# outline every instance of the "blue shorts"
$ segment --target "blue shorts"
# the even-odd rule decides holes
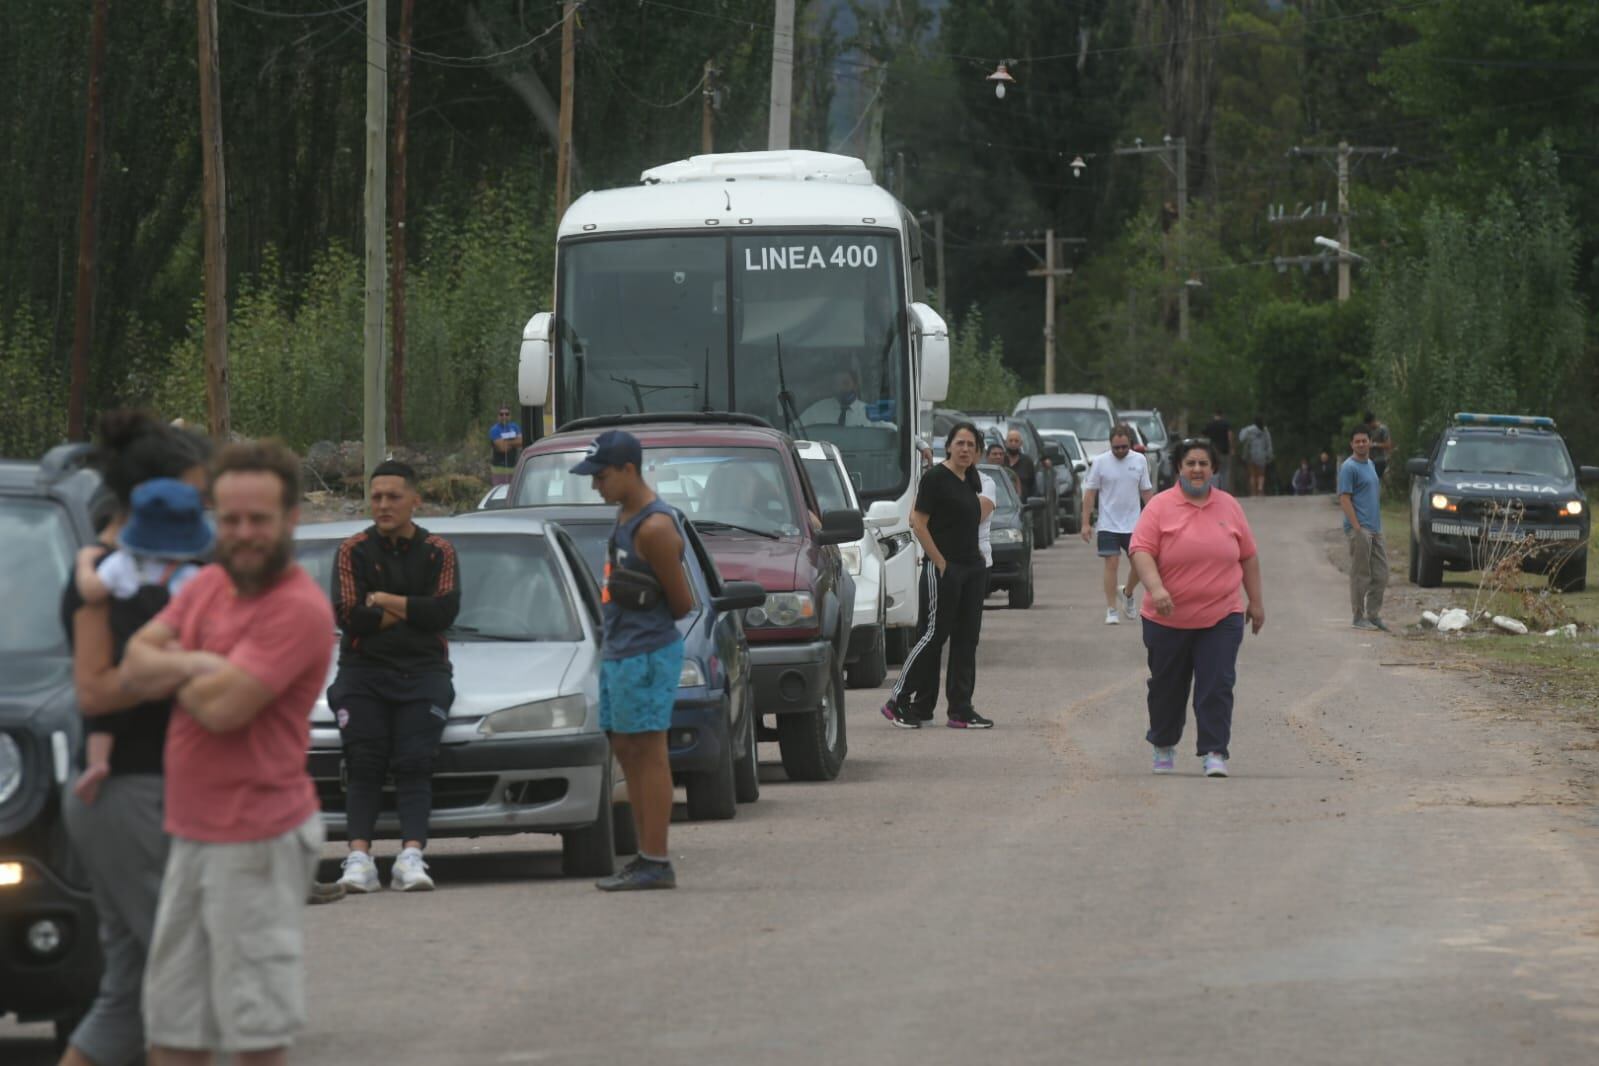
[[[1117,556],[1125,552],[1130,554],[1130,547],[1132,534],[1099,530],[1097,534],[1097,554],[1102,557],[1112,557]]]
[[[683,642],[679,639],[659,649],[623,659],[602,660],[600,678],[600,724],[603,731],[630,734],[664,731],[669,728],[685,655]]]

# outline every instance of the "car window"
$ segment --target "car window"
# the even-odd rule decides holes
[[[995,485],[995,502],[996,510],[1012,510],[1020,507],[1020,501],[1014,488],[1013,472],[993,466],[985,465],[978,467],[982,472],[988,475]]]
[[[590,576],[597,584],[603,581],[610,539],[615,523],[579,522],[575,523],[563,523],[562,530],[569,534]],[[699,591],[685,559],[685,573],[697,608],[699,599]]]
[[[1147,443],[1159,446],[1167,440],[1167,433],[1160,419],[1151,414],[1147,415],[1134,415],[1124,416],[1124,420],[1140,432]]]
[[[705,578],[708,589],[712,596],[721,595],[723,590],[723,580],[701,538],[691,525],[686,528],[686,538]]]
[[[686,446],[645,448],[643,477],[662,500],[674,506],[693,522],[720,522],[791,536],[799,534],[800,526],[779,451],[768,447],[731,447]],[[540,453],[526,458],[517,486],[515,505],[587,504],[604,505],[587,476],[573,475],[569,470],[583,458],[580,451]]]
[[[562,528],[556,538],[568,566],[579,584],[583,606],[597,632],[603,629],[600,589],[586,559],[578,550],[570,536]]]
[[[0,539],[9,549],[0,557],[0,588],[4,588],[9,604],[0,615],[0,655],[64,655],[68,652],[65,632],[59,613],[61,599],[73,567],[76,543],[66,512],[58,505],[46,500],[0,497]]]
[[[514,533],[471,534],[455,533],[446,537],[456,549],[461,585],[461,605],[455,626],[448,632],[449,639],[464,641],[485,640],[574,642],[584,639],[570,589],[553,556],[545,536]],[[306,540],[296,543],[296,558],[328,594],[334,560],[340,540]]]
[[[1545,436],[1512,436],[1507,434],[1446,437],[1439,468],[1445,472],[1521,475],[1568,479],[1575,475],[1564,445],[1559,439]]]
[[[1072,430],[1082,440],[1108,440],[1112,425],[1110,413],[1102,409],[1054,408],[1028,408],[1025,413],[1028,419],[1040,429]]]
[[[836,464],[830,458],[815,458],[802,461],[821,508],[823,515],[835,510],[848,509],[852,506]]]

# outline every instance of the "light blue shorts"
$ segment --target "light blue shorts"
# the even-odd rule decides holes
[[[600,725],[604,731],[631,734],[664,731],[669,728],[683,664],[684,646],[680,639],[653,651],[622,659],[602,661],[600,679]]]

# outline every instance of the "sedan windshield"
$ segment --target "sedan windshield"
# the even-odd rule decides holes
[[[67,646],[59,609],[74,558],[73,536],[61,507],[43,500],[0,498],[0,537],[9,549],[0,558],[0,588],[5,589],[9,607],[0,614],[0,655],[66,655]]]
[[[446,536],[456,550],[461,583],[461,607],[455,624],[446,634],[451,641],[575,642],[584,639],[568,586],[542,535],[453,533]],[[334,559],[340,540],[306,540],[296,543],[297,559],[326,593],[330,590]]]
[[[1520,475],[1569,480],[1575,475],[1564,444],[1557,438],[1541,436],[1476,435],[1447,439],[1440,460],[1440,469],[1450,473]]]
[[[804,459],[803,464],[814,489],[820,506],[824,514],[837,510],[850,509],[852,505],[836,464],[829,457],[818,459]]]
[[[1010,511],[1020,508],[1020,501],[1015,491],[1012,471],[995,466],[981,465],[978,469],[987,475],[995,484],[995,511]]]
[[[1109,412],[1101,409],[1049,408],[1029,408],[1021,413],[1041,430],[1070,430],[1076,433],[1081,440],[1090,441],[1108,440],[1112,425]]]
[[[644,478],[657,495],[697,524],[720,524],[777,536],[798,536],[800,529],[778,451],[769,447],[653,447],[644,449]],[[605,504],[588,477],[569,472],[584,457],[581,451],[543,453],[529,458],[520,475],[515,506],[538,506],[558,504]]]

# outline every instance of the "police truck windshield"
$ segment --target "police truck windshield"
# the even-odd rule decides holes
[[[754,414],[797,437],[834,442],[866,499],[897,496],[908,482],[908,355],[898,239],[892,235],[830,231],[823,233],[654,235],[572,241],[562,245],[555,405],[563,422],[586,415],[734,410]]]
[[[1453,473],[1521,475],[1558,479],[1571,479],[1574,473],[1567,451],[1559,438],[1541,435],[1514,436],[1496,433],[1461,434],[1447,438],[1439,463],[1441,471]]]

